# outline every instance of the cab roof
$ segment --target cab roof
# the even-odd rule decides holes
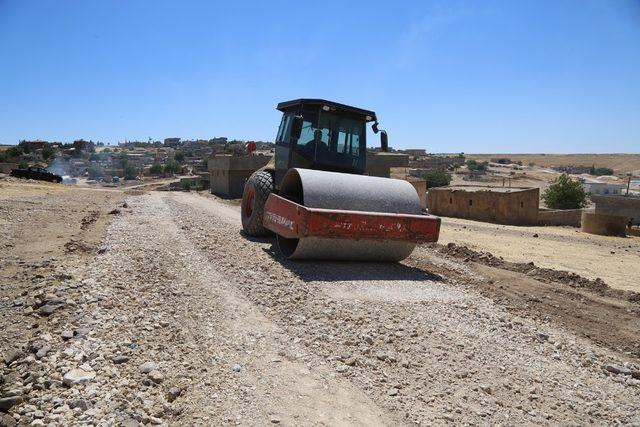
[[[371,118],[366,121],[375,121],[377,120],[375,112],[335,102],[322,99],[315,99],[301,98],[299,99],[291,100],[278,103],[277,110],[284,112],[294,110],[304,105],[321,106],[327,106],[332,109],[336,109],[360,116],[364,116],[365,120],[367,115]]]

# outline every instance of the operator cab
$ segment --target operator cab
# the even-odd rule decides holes
[[[357,174],[364,174],[366,167],[366,123],[374,122],[373,130],[377,132],[377,122],[375,112],[320,99],[298,99],[279,103],[277,109],[284,112],[276,139],[275,185],[278,189],[284,175],[290,168],[303,168]],[[384,134],[383,150],[386,146],[386,134]]]

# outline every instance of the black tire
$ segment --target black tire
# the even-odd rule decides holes
[[[250,236],[264,236],[273,234],[263,226],[264,207],[269,194],[273,191],[274,181],[272,174],[266,171],[258,171],[251,175],[245,184],[241,208],[241,216],[243,229],[246,234]]]

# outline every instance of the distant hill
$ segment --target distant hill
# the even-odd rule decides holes
[[[469,159],[473,159],[481,161],[489,161],[491,158],[502,157],[510,158],[513,162],[522,161],[523,165],[527,165],[532,162],[539,166],[545,167],[564,166],[572,165],[575,166],[588,166],[605,167],[613,169],[616,174],[632,173],[637,176],[640,176],[640,154],[566,154],[511,154],[501,153],[499,154],[464,154]]]

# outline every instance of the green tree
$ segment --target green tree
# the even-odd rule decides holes
[[[427,188],[433,188],[445,186],[449,185],[451,181],[451,175],[444,171],[438,170],[432,170],[434,171],[429,171],[424,174],[423,177],[426,181]]]
[[[18,145],[22,150],[24,154],[29,154],[30,152],[28,143],[24,140],[21,140]]]
[[[163,170],[162,166],[158,163],[155,163],[150,167],[149,172],[152,175],[158,175],[162,174]]]
[[[484,161],[485,162],[479,162],[475,160],[470,160],[465,163],[470,171],[484,172],[487,168],[488,162]]]
[[[168,160],[165,165],[164,168],[164,172],[167,173],[174,174],[172,173],[178,174],[182,171],[182,167],[177,161],[173,160]]]
[[[133,165],[127,162],[123,168],[124,174],[124,178],[127,180],[131,180],[136,179],[139,173],[139,170]]]
[[[92,165],[87,168],[88,176],[91,180],[96,180],[100,179],[103,175],[103,171],[101,167],[94,165]]]
[[[55,154],[54,150],[51,147],[47,146],[42,151],[42,155],[43,159],[48,160],[53,158]]]
[[[13,146],[6,150],[6,154],[8,158],[13,158],[20,157],[24,152],[22,147],[18,146]]]
[[[180,163],[181,163],[184,161],[185,157],[184,153],[180,152],[182,151],[177,151],[174,156],[174,160]]]
[[[99,154],[95,153],[91,153],[89,157],[89,161],[96,161],[100,160],[100,158]]]
[[[549,209],[577,209],[585,207],[588,202],[588,196],[580,182],[572,179],[566,174],[562,174],[547,188],[543,194],[542,198]]]
[[[613,169],[604,167],[598,167],[592,166],[590,172],[590,174],[596,176],[609,175],[613,175],[614,172]]]

